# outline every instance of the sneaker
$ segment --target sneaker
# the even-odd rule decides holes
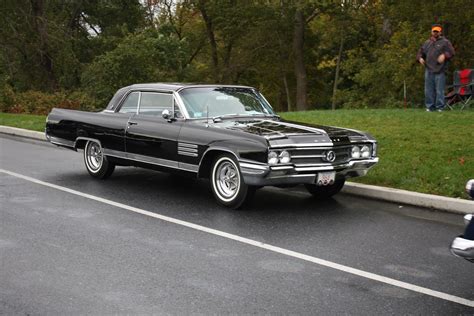
[[[443,110],[442,109],[438,109],[437,112],[443,112]]]
[[[464,221],[466,227],[469,223],[470,223],[473,217],[473,214],[467,214],[464,217]]]
[[[433,112],[431,110],[427,108],[426,111],[427,112]]]
[[[450,248],[451,252],[456,256],[464,258],[470,261],[474,262],[474,240],[472,240],[466,239],[461,236],[460,237],[456,237],[453,241]]]

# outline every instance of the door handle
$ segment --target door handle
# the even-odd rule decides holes
[[[128,124],[129,126],[134,125],[138,125],[138,123],[137,122],[129,121],[128,120]]]

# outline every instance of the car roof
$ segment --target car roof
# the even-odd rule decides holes
[[[108,110],[112,110],[129,91],[134,90],[139,90],[143,89],[150,90],[158,90],[175,91],[177,92],[185,88],[194,88],[207,87],[211,88],[216,87],[222,87],[245,88],[254,89],[253,87],[237,85],[231,85],[209,84],[187,83],[140,83],[123,87],[118,90],[108,104],[106,108]]]
[[[232,85],[210,84],[188,83],[139,83],[141,84],[136,84],[125,87],[131,90],[138,89],[159,89],[174,91],[178,91],[184,88],[195,87],[228,87],[247,88],[251,88],[253,87],[238,85]]]

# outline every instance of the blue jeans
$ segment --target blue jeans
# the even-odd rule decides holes
[[[474,220],[473,218],[468,226],[467,226],[463,237],[466,239],[474,240]]]
[[[437,73],[432,73],[425,69],[425,104],[427,109],[431,111],[438,110],[443,110],[445,105],[445,98],[444,94],[445,86],[445,72]]]

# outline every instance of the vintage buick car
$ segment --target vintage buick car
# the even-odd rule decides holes
[[[243,86],[175,84],[152,83],[131,85],[118,90],[104,111],[94,113],[54,108],[46,120],[46,138],[53,144],[75,150],[83,149],[85,166],[91,176],[104,180],[112,174],[116,165],[136,166],[186,174],[201,178],[209,178],[212,191],[217,201],[227,207],[238,208],[251,198],[257,188],[270,185],[284,187],[303,184],[312,195],[319,197],[330,197],[341,190],[347,178],[365,175],[369,169],[378,162],[376,140],[368,134],[358,131],[333,127],[292,123],[281,119],[262,95],[255,88]]]

